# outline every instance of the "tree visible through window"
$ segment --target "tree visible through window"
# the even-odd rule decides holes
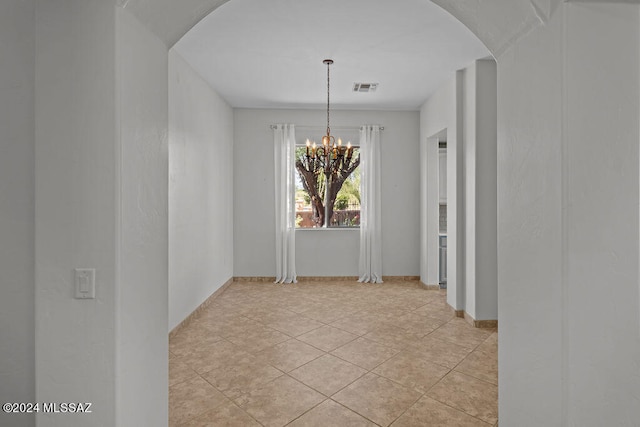
[[[358,227],[360,223],[360,170],[359,166],[360,158],[359,147],[351,146],[349,150],[346,144],[331,157],[333,162],[341,162],[341,168],[329,168],[331,172],[328,177],[325,173],[327,169],[324,164],[319,164],[318,155],[314,156],[315,151],[313,147],[299,142],[296,151],[296,228],[342,227]]]

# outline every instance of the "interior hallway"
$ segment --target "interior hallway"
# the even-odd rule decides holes
[[[171,426],[285,426],[495,426],[498,417],[497,330],[478,329],[455,317],[445,301],[446,291],[424,290],[414,282],[393,282],[375,285],[352,282],[302,282],[292,285],[252,282],[235,282],[194,319],[171,337],[169,347],[169,418]]]

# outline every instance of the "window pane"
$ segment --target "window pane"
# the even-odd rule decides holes
[[[358,166],[345,180],[339,192],[338,192],[334,206],[334,213],[331,220],[331,227],[356,227],[360,225],[360,167]],[[353,154],[354,158],[359,157],[359,149],[355,146]]]
[[[327,181],[324,170],[322,151],[320,144],[316,143],[315,157],[312,146],[307,150],[306,142],[307,138],[312,142],[321,140],[322,134],[308,136],[299,142],[296,151],[296,228],[316,228],[324,226],[324,217],[328,210],[332,215],[327,227],[358,227],[360,223],[360,188],[359,147],[353,146],[347,151],[347,143],[343,145],[341,150],[336,150],[336,156],[332,156],[332,164],[336,167],[337,173],[331,174],[332,184],[329,188],[329,208],[325,204]],[[351,131],[351,137],[356,141],[358,131]]]

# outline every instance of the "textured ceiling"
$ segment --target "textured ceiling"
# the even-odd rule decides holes
[[[174,47],[232,106],[262,108],[317,108],[326,106],[326,67],[321,60],[331,57],[335,62],[331,69],[331,104],[335,108],[413,110],[418,109],[428,96],[457,70],[465,67],[477,59],[489,56],[489,51],[464,25],[434,3],[423,0],[322,0],[234,0],[223,4],[193,27]],[[378,91],[371,93],[353,93],[352,88],[355,82],[379,83]]]

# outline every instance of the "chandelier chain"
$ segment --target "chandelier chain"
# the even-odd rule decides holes
[[[330,62],[327,62],[327,136],[331,135],[330,134]]]

